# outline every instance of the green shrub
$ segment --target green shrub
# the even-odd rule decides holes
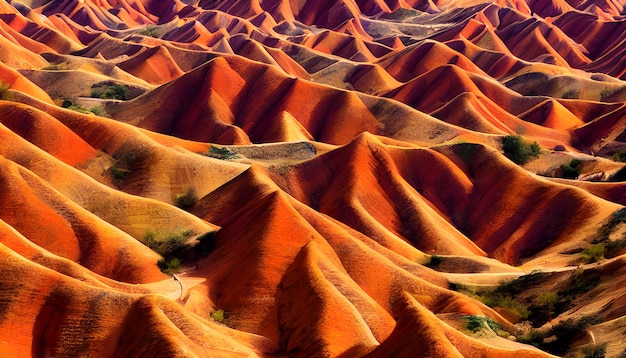
[[[580,166],[582,162],[580,160],[574,159],[567,164],[563,164],[560,168],[561,168],[563,178],[570,179],[577,179],[580,173]]]
[[[476,332],[485,328],[486,326],[484,321],[481,316],[471,315],[472,316],[467,316],[465,317],[466,323],[466,327],[468,330],[472,332]]]
[[[518,342],[532,345],[536,347],[538,347],[542,344],[545,337],[544,333],[540,331],[533,329],[526,334],[519,337],[516,338],[518,338]]]
[[[174,201],[174,205],[184,210],[187,210],[193,207],[197,203],[198,199],[196,192],[194,188],[190,188],[183,194],[177,194]]]
[[[502,328],[497,322],[492,319],[488,317],[475,315],[471,315],[463,317],[466,321],[466,328],[471,332],[475,333],[488,327],[494,332],[496,333],[502,330]]]
[[[559,297],[557,293],[551,291],[547,291],[540,294],[536,297],[536,302],[547,311],[548,315],[548,319],[551,320],[554,309],[555,304],[559,301]]]
[[[196,262],[201,258],[207,257],[215,249],[216,241],[217,231],[211,231],[202,235],[197,238],[198,244],[194,248],[195,251],[194,256],[194,261]]]
[[[532,157],[538,157],[541,151],[541,148],[537,142],[534,142],[530,144],[526,142],[519,136],[506,136],[501,139],[502,144],[502,148],[506,157],[513,161],[514,163],[522,165],[529,161]]]
[[[239,158],[238,154],[234,152],[234,151],[227,147],[224,147],[220,148],[212,145],[209,151],[208,156],[215,158],[224,160],[235,159]]]
[[[219,309],[210,313],[210,317],[215,321],[219,323],[224,323],[224,321],[227,317],[227,315],[223,309]]]
[[[91,91],[91,98],[109,99],[126,100],[128,97],[129,92],[128,87],[117,84],[108,85],[102,84],[93,84]]]
[[[597,244],[593,244],[591,245],[580,253],[581,258],[588,263],[598,262],[604,258],[604,254],[606,249],[604,244],[599,243]]]
[[[157,261],[157,265],[162,272],[167,274],[172,275],[179,272],[181,268],[181,260],[177,257],[169,257],[165,258],[165,257]]]
[[[97,116],[104,117],[108,116],[107,115],[103,108],[100,106],[95,106],[90,108],[89,107],[89,111]]]
[[[148,25],[147,27],[143,29],[138,31],[137,34],[150,37],[157,38],[159,37],[159,34],[157,26],[153,25]]]

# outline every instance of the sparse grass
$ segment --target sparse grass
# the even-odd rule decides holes
[[[519,136],[506,136],[501,139],[502,144],[502,148],[504,152],[505,156],[517,164],[522,165],[528,162],[531,158],[538,157],[541,152],[541,148],[537,142],[530,143],[526,142]]]
[[[137,34],[150,37],[157,38],[159,37],[159,33],[158,28],[156,25],[148,25],[147,27],[143,29],[138,31]]]
[[[175,206],[184,210],[187,210],[193,207],[197,203],[198,199],[195,188],[189,188],[185,193],[181,194],[177,194],[174,201]]]

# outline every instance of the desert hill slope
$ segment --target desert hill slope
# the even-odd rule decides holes
[[[342,1],[228,0],[16,0],[0,3],[0,335],[0,356],[187,357],[475,357],[623,356],[626,352],[626,62],[626,3],[622,0],[500,0],[370,0]]]

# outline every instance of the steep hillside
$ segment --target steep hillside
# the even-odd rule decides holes
[[[626,352],[626,163],[626,3],[622,0],[430,1],[358,0],[354,1],[14,0],[0,4],[0,274],[0,356],[187,357],[477,357],[623,356]]]

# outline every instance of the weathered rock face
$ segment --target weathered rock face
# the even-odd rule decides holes
[[[311,357],[493,357],[575,355],[584,352],[619,356],[626,348],[621,336],[625,330],[626,188],[624,184],[626,76],[624,2],[616,1],[315,1],[62,0],[1,2],[0,14],[0,357],[278,356]]]

